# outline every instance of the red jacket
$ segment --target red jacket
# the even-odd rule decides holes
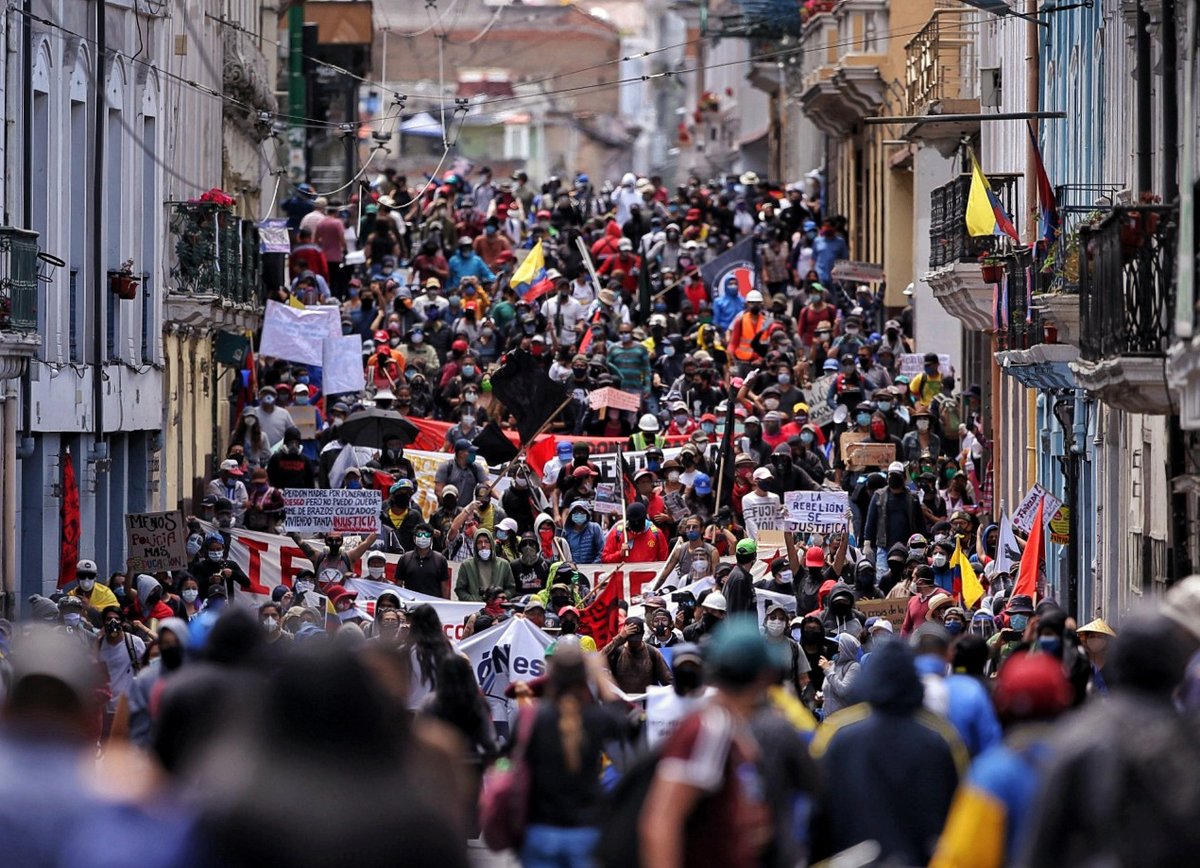
[[[649,520],[644,531],[632,535],[627,543],[626,538],[624,521],[620,521],[608,532],[601,558],[602,563],[613,563],[623,561],[634,563],[655,562],[665,560],[668,554],[666,535]]]

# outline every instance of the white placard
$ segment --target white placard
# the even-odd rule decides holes
[[[785,494],[784,503],[788,516],[788,529],[809,533],[826,533],[845,528],[848,509],[848,493],[844,491],[790,491]]]
[[[334,395],[363,392],[366,384],[362,355],[362,341],[356,333],[327,339],[323,346],[322,375],[323,379],[322,386],[326,395]]]
[[[150,573],[185,569],[188,563],[185,543],[188,532],[180,510],[165,512],[126,514],[125,519],[128,549],[127,568],[132,572]]]
[[[898,360],[899,368],[899,374],[911,377],[922,372],[924,367],[924,354],[918,353],[901,354]],[[940,373],[944,376],[951,375],[952,372],[950,354],[939,354],[939,365]]]
[[[380,529],[381,495],[379,491],[371,489],[294,489],[290,488],[282,490],[286,510],[285,533],[327,533],[336,532],[356,534],[378,533]]]
[[[1011,519],[1012,526],[1019,530],[1027,536],[1031,531],[1039,501],[1044,498],[1043,523],[1046,527],[1062,505],[1061,501],[1045,489],[1039,483],[1035,483],[1022,501],[1013,512]]]
[[[340,312],[336,305],[321,305],[299,308],[273,301],[268,301],[264,317],[259,354],[292,362],[318,366],[323,364],[324,342],[328,339],[341,338]]]

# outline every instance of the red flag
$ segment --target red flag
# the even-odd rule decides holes
[[[622,619],[619,604],[621,590],[623,583],[615,571],[609,578],[594,600],[580,612],[580,631],[590,636],[595,642],[598,649],[603,647],[615,637],[621,628]]]
[[[543,435],[526,451],[526,463],[539,477],[543,474],[545,465],[556,455],[557,443],[556,438],[550,435]]]
[[[60,588],[76,580],[77,563],[80,557],[80,501],[74,466],[68,449],[59,456],[62,474],[60,513],[61,534],[60,539],[60,565],[58,583]]]
[[[1044,545],[1043,539],[1044,533],[1043,518],[1044,498],[1039,502],[1027,543],[1021,557],[1017,580],[1011,596],[1024,595],[1032,598],[1036,597],[1042,562]]]
[[[580,342],[578,352],[586,355],[593,341],[593,328],[589,325]]]
[[[548,279],[545,279],[533,285],[523,296],[523,300],[527,302],[531,302],[553,291],[555,287],[555,281]]]

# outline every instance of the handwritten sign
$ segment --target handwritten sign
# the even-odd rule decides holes
[[[1062,506],[1062,502],[1048,491],[1039,483],[1035,483],[1025,497],[1014,511],[1011,517],[1012,525],[1026,535],[1030,534],[1039,502],[1044,498],[1043,523],[1048,526]]]
[[[898,359],[899,373],[910,377],[922,372],[924,367],[924,355],[919,353],[901,354]],[[943,376],[952,374],[950,354],[939,354],[939,370]]]
[[[342,336],[339,309],[336,305],[296,307],[268,300],[264,317],[259,354],[292,362],[318,366],[322,366],[324,359],[323,353],[325,341],[338,339]]]
[[[589,392],[589,406],[593,409],[611,408],[631,412],[637,412],[641,405],[641,396],[636,394],[622,391],[612,387],[605,387]]]
[[[357,334],[329,338],[324,342],[322,369],[324,390],[327,395],[332,395],[362,392],[366,383],[362,361],[362,341]]]
[[[888,620],[897,628],[902,626],[910,598],[887,598],[879,600],[859,600],[854,606],[867,617],[879,617]]]
[[[790,491],[785,494],[784,502],[790,529],[808,533],[820,532],[825,533],[843,529],[845,525],[848,508],[848,493],[844,491]]]
[[[848,468],[857,470],[872,467],[885,467],[895,460],[896,448],[894,443],[855,442],[845,449],[844,455],[845,463]]]
[[[846,260],[840,260],[834,263],[831,276],[838,281],[879,282],[885,279],[883,266],[879,264]]]
[[[151,573],[184,569],[187,564],[186,542],[187,530],[180,511],[127,514],[125,519],[128,549],[127,568],[132,572]]]
[[[809,406],[809,421],[816,426],[821,427],[832,422],[835,408],[829,405],[827,397],[831,386],[838,375],[834,372],[816,380],[804,391],[805,401]]]
[[[592,505],[594,513],[621,515],[621,510],[620,498],[616,483],[598,483],[596,487],[595,498]]]
[[[367,489],[356,490],[342,489],[288,489],[282,490],[286,512],[285,523],[285,533],[327,533],[336,532],[361,534],[378,533],[380,529],[381,496],[379,491]]]

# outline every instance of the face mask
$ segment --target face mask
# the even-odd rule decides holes
[[[163,668],[168,671],[173,671],[179,668],[183,662],[183,647],[176,645],[172,646],[166,647],[160,650],[160,659]]]
[[[856,335],[860,332],[858,327],[848,327],[845,329],[845,333],[850,336]]]
[[[816,629],[805,629],[802,633],[802,640],[806,643],[812,645],[818,644],[823,641],[824,637],[823,631]]]
[[[298,396],[294,402],[299,406],[304,406],[309,404],[309,400],[308,396]]]
[[[222,551],[207,551],[207,557],[210,561],[215,562],[222,560]]]
[[[198,597],[198,589],[185,589],[181,595],[184,601],[190,604],[194,603]]]
[[[485,548],[483,549],[478,549],[476,553],[481,561],[486,561],[490,560],[492,553],[490,549]]]
[[[573,368],[572,370],[573,376],[577,379],[585,379],[587,375],[587,368]]]
[[[769,410],[773,410],[778,408],[780,403],[778,398],[771,397],[764,399],[764,406]]]
[[[78,626],[81,620],[81,614],[77,612],[68,612],[63,615],[63,623],[69,627],[74,627]]]
[[[891,402],[887,401],[879,401],[878,404],[879,409],[884,412],[888,412],[892,407]]]
[[[675,349],[673,345],[668,344],[663,350],[664,357],[672,357],[675,353]]]
[[[1040,651],[1056,656],[1060,654],[1062,647],[1062,641],[1057,637],[1051,636],[1038,637],[1037,644]]]
[[[790,384],[791,380],[791,376],[788,372],[784,372],[777,375],[777,382],[783,385]]]
[[[79,587],[82,591],[90,593],[94,587],[95,583],[95,578],[79,579]]]
[[[869,425],[871,418],[870,413],[859,413],[856,417],[856,421],[859,426],[865,426]]]
[[[1028,616],[1023,614],[1015,614],[1017,615],[1012,615],[1010,621],[1012,630],[1022,632],[1025,630],[1028,624]]]
[[[886,425],[880,420],[873,420],[871,424],[871,432],[874,437],[878,439],[883,439],[886,435]]]
[[[801,442],[806,446],[811,445],[814,441],[814,435],[810,432],[802,432],[800,436]]]
[[[115,635],[121,631],[121,622],[117,620],[109,620],[104,623],[104,628],[105,632],[111,635]]]
[[[260,403],[265,406],[268,407],[272,406],[275,402],[275,397],[270,395],[265,395],[260,398]]]
[[[951,636],[956,636],[962,633],[964,626],[962,622],[956,620],[943,624],[946,630]]]
[[[346,484],[345,488],[349,490],[361,490],[363,486],[361,482],[356,480],[351,480]]]
[[[684,427],[687,423],[689,418],[686,414],[675,414],[674,419],[675,423],[680,427]]]
[[[780,572],[778,580],[780,584],[792,584],[794,576],[792,570],[786,569]]]
[[[932,563],[934,567],[941,568],[945,567],[948,559],[945,554],[935,554],[932,558]]]
[[[266,632],[271,633],[278,631],[280,624],[279,620],[272,616],[267,616],[262,619],[262,626]]]
[[[667,477],[669,482],[676,483],[679,481],[680,475],[679,471],[670,471]]]
[[[358,613],[354,606],[344,611],[338,613],[339,621],[344,622],[350,621],[358,618]]]
[[[424,338],[423,334],[419,332],[415,332],[410,335],[410,342],[414,344],[420,344],[423,342]]]
[[[766,630],[769,635],[773,637],[778,637],[783,634],[787,626],[786,621],[777,619],[766,622]]]
[[[670,631],[670,625],[667,623],[659,622],[654,624],[653,629],[654,634],[658,637],[664,637],[668,635]]]
[[[233,525],[233,521],[231,516],[219,516],[216,522],[218,528],[225,529],[231,528]]]
[[[461,421],[462,425],[468,428],[473,427],[475,423],[476,419],[473,415],[467,414],[462,417]]]
[[[918,419],[916,422],[916,426],[917,430],[923,432],[928,430],[930,426],[929,420],[924,419]]]
[[[419,535],[414,538],[414,541],[417,547],[423,549],[429,549],[433,541],[430,536]]]
[[[385,567],[368,567],[368,573],[371,579],[377,580],[383,578],[385,574]]]
[[[462,369],[462,376],[469,378],[474,376],[476,372],[475,366],[471,365],[465,365]]]
[[[707,423],[702,423],[701,428],[705,433],[710,434],[715,433],[716,428],[715,424],[706,422]]]
[[[578,512],[572,514],[571,518],[573,523],[578,526],[581,526],[587,523],[588,517],[586,513]]]
[[[407,494],[397,494],[390,497],[390,502],[396,510],[400,510],[407,509],[411,500],[411,495]]]
[[[692,541],[700,540],[701,534],[700,530],[696,529],[688,529],[685,534],[687,540]]]
[[[620,339],[623,344],[628,344],[632,343],[633,339],[633,335],[630,333],[621,333]]]

